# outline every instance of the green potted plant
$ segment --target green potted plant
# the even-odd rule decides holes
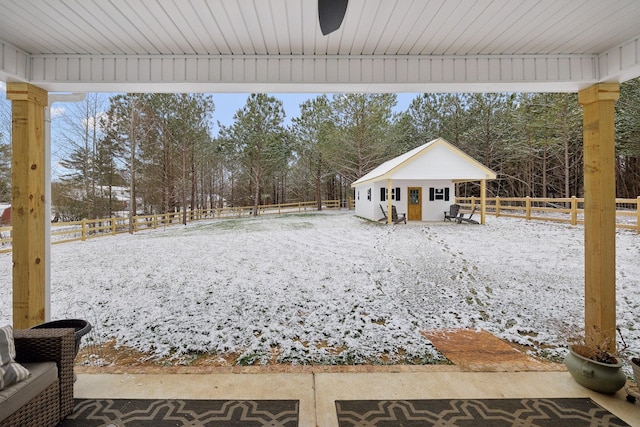
[[[621,389],[626,384],[626,377],[622,369],[622,364],[619,358],[614,354],[609,351],[609,347],[610,340],[604,339],[599,340],[593,339],[587,340],[583,338],[573,341],[568,347],[569,351],[564,360],[565,365],[574,379],[583,386],[595,391],[603,393],[614,393]]]

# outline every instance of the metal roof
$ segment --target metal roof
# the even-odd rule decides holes
[[[317,18],[317,1],[305,0],[0,0],[0,80],[31,82],[50,91],[224,91],[228,92],[273,91],[289,92],[334,91],[487,91],[502,90],[575,91],[601,81],[621,81],[640,76],[640,0],[350,0],[341,28],[327,36],[321,34]]]

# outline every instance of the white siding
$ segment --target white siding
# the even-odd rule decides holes
[[[393,180],[411,179],[468,179],[475,180],[486,179],[486,176],[474,165],[452,151],[441,145],[436,145],[410,161],[391,176]]]
[[[423,221],[444,221],[444,212],[449,210],[450,205],[454,203],[455,199],[455,186],[451,180],[435,180],[431,181],[423,182],[422,197],[422,213]],[[430,200],[430,188],[441,189],[448,189],[449,196],[449,200],[437,200],[439,199]]]
[[[364,218],[374,221],[382,217],[381,213],[377,204],[372,183],[355,187],[355,215]],[[371,195],[370,200],[367,199],[368,191]]]
[[[420,187],[422,200],[422,221],[443,221],[444,217],[444,212],[449,210],[449,206],[454,203],[455,195],[455,186],[451,180],[444,179],[442,180],[412,180],[394,181],[394,186],[400,186],[402,190],[401,202],[397,206],[399,212],[408,212],[408,187]],[[449,200],[430,200],[430,188],[443,189],[448,188]]]
[[[393,189],[400,188],[400,201],[394,200],[391,203],[396,206],[397,211],[401,213],[407,213],[408,209],[408,187],[420,187],[422,200],[422,221],[443,221],[444,216],[444,212],[449,210],[449,206],[454,203],[455,195],[455,188],[452,180],[393,180],[392,185]],[[383,217],[380,207],[380,204],[387,211],[387,201],[381,201],[381,189],[387,187],[386,181],[381,181],[371,184],[364,184],[355,188],[355,215],[364,218],[374,221],[377,221]],[[431,187],[440,189],[449,188],[449,200],[429,200],[430,190]],[[371,200],[366,199],[368,190],[371,190]]]

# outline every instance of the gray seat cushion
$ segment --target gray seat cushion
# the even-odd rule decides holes
[[[54,382],[58,380],[58,370],[55,362],[44,362],[40,363],[23,363],[23,366],[31,373],[27,379],[14,384],[0,391],[0,421],[4,420],[34,398]]]

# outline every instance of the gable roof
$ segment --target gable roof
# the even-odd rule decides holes
[[[486,179],[496,179],[497,173],[488,168],[442,138],[437,138],[385,162],[357,180],[351,186],[353,187],[367,183],[390,179],[451,179],[457,181],[466,181]]]

